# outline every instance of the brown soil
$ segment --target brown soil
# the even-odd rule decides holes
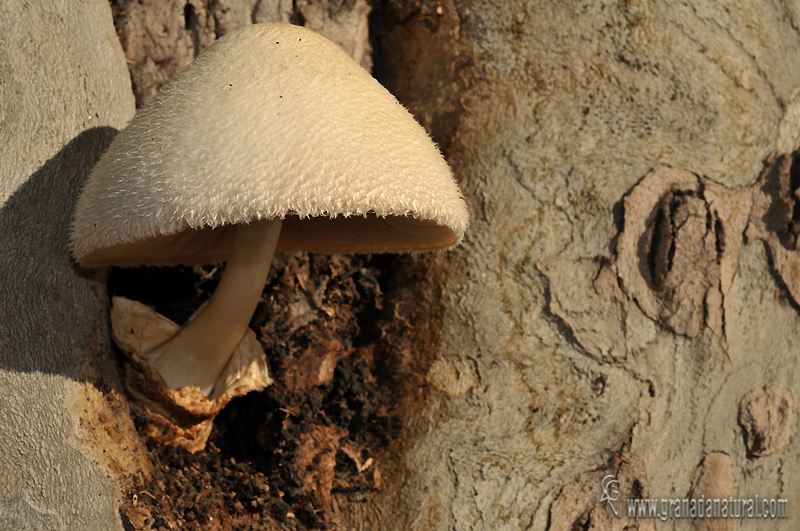
[[[397,390],[394,366],[390,369],[383,360],[391,358],[382,338],[409,327],[397,321],[396,310],[384,312],[384,273],[391,263],[387,257],[335,257],[301,254],[276,259],[252,324],[265,350],[274,384],[263,392],[236,399],[217,417],[207,450],[193,454],[148,443],[156,474],[153,483],[137,486],[122,509],[123,522],[131,529],[183,529],[190,530],[335,529],[337,506],[332,494],[338,492],[354,498],[381,487],[381,464],[376,456],[399,432],[400,419],[392,389]],[[113,271],[108,283],[111,293],[141,301],[181,324],[216,288],[222,267],[209,266],[200,268],[146,268]],[[147,422],[147,411],[132,403],[133,417],[139,427]]]
[[[251,326],[263,344],[274,386],[235,400],[217,417],[206,451],[191,454],[148,443],[155,472],[154,480],[132,489],[121,511],[127,529],[246,530],[279,529],[301,530],[337,529],[337,500],[362,501],[368,493],[381,489],[381,476],[399,485],[405,472],[396,455],[415,439],[419,426],[411,422],[427,394],[425,378],[437,345],[443,317],[441,303],[448,258],[438,255],[327,256],[300,254],[276,258]],[[115,22],[128,60],[138,104],[214,39],[213,22],[199,6],[216,6],[216,2],[165,3],[113,0]],[[376,74],[427,125],[440,145],[448,152],[456,120],[451,114],[431,116],[414,104],[415,94],[426,93],[416,83],[434,83],[441,78],[437,63],[419,59],[432,56],[424,50],[440,49],[444,42],[430,40],[434,34],[446,38],[451,33],[422,30],[431,21],[445,20],[435,12],[436,3],[393,2],[373,4],[371,28]],[[114,271],[109,280],[109,292],[146,303],[175,322],[183,323],[216,288],[222,266],[196,268],[145,268]],[[422,14],[411,37],[394,26],[411,18],[411,13]],[[147,413],[131,402],[134,420],[140,428],[147,422]],[[439,83],[433,92],[457,83]],[[153,22],[153,31],[140,29]]]

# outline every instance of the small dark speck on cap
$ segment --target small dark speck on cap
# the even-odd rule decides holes
[[[279,44],[279,41],[276,41],[276,44]]]

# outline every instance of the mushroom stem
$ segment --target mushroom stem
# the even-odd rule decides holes
[[[174,337],[148,354],[169,388],[176,389],[187,386],[198,386],[206,397],[210,397],[216,383],[236,348],[244,336],[263,290],[282,224],[281,219],[259,221],[234,227],[232,246],[222,278],[212,297]]]

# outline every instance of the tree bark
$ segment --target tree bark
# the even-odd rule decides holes
[[[0,12],[0,266],[0,390],[0,529],[123,529],[118,512],[122,487],[137,478],[147,477],[149,465],[142,451],[108,358],[107,301],[102,274],[78,269],[67,245],[73,206],[89,170],[116,133],[131,118],[134,108],[129,77],[106,1],[79,2],[52,0],[44,2],[6,2]]]
[[[406,420],[405,440],[395,448],[398,465],[383,474],[385,488],[361,504],[346,504],[346,524],[358,529],[618,529],[636,523],[625,516],[625,498],[762,497],[789,498],[790,511],[800,487],[796,469],[800,447],[786,442],[796,429],[794,398],[800,382],[793,345],[799,338],[798,301],[791,295],[797,252],[776,241],[791,232],[794,185],[786,184],[798,145],[797,88],[800,84],[800,9],[793,3],[681,2],[497,2],[459,0],[405,5],[391,3],[379,13],[383,35],[375,69],[443,145],[470,203],[472,223],[465,243],[438,267],[445,269],[441,338],[432,349],[419,348],[429,360],[422,403]],[[602,478],[610,473],[620,482],[622,519],[609,518],[600,502]],[[761,438],[778,450],[764,458],[753,454],[749,406],[761,407]],[[767,522],[771,529],[790,529],[797,524],[791,519]],[[708,521],[696,525],[732,529],[732,520]],[[685,521],[671,521],[658,526],[685,528]],[[642,520],[638,529],[655,527],[654,520]]]
[[[378,3],[372,16],[375,73],[429,130],[452,164],[470,205],[472,226],[462,247],[440,258],[399,259],[397,283],[387,302],[401,321],[416,323],[413,335],[398,334],[393,360],[401,390],[402,436],[378,457],[383,487],[352,504],[347,494],[335,495],[343,529],[590,529],[655,528],[655,521],[626,519],[625,498],[748,497],[788,498],[791,512],[798,491],[795,397],[800,377],[791,345],[800,335],[796,153],[800,147],[800,8],[791,3],[681,2],[502,2],[446,0]],[[78,73],[113,64],[114,79],[125,79],[120,54],[85,56],[92,38],[114,40],[107,21],[88,25],[54,1],[55,10],[9,11],[0,18],[4,51],[0,72],[17,84],[0,88],[23,102],[2,111],[28,127],[3,127],[4,171],[0,233],[5,271],[12,271],[15,284],[4,284],[2,387],[11,390],[0,403],[2,476],[7,483],[2,520],[72,528],[73,509],[104,530],[114,521],[114,483],[94,461],[76,433],[78,395],[92,391],[85,360],[107,350],[104,299],[95,280],[74,269],[66,250],[66,216],[81,180],[114,131],[88,128],[95,123],[120,128],[133,111],[126,91],[106,77],[89,99],[95,78]],[[120,28],[129,56],[143,71],[136,90],[140,102],[212,40],[204,2],[169,3],[186,22],[158,66],[173,70],[159,78],[146,60],[158,53],[135,39],[148,32]],[[312,28],[337,10],[307,2],[214,2],[216,29],[222,33],[250,22],[304,17]],[[603,479],[610,474],[620,482],[622,518],[617,519],[600,503]],[[105,104],[91,124],[69,113],[72,103]],[[366,5],[354,17],[341,19],[336,31],[345,39],[351,26],[361,38]],[[41,487],[60,482],[89,485],[70,500]],[[51,48],[54,34],[76,52],[63,62]],[[732,519],[689,523],[696,528],[732,529]],[[34,227],[31,237],[22,225],[41,210],[53,215]],[[37,64],[37,82],[27,83],[25,63]],[[772,529],[797,527],[791,519],[766,523]],[[116,470],[132,470],[131,462],[115,456]],[[684,521],[658,523],[660,528],[686,528]],[[34,48],[12,32],[34,35]],[[359,36],[351,53],[366,51]]]

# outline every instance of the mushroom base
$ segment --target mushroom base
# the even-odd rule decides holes
[[[224,370],[216,387],[222,391],[207,399],[197,387],[186,387],[176,390],[170,389],[147,354],[156,346],[163,343],[176,335],[180,326],[141,303],[122,297],[114,297],[111,315],[113,339],[126,357],[125,382],[128,392],[149,411],[152,419],[144,431],[153,442],[182,448],[193,453],[204,449],[214,417],[234,398],[255,391],[263,390],[272,383],[266,365],[264,352],[253,332],[249,330],[236,348]]]

